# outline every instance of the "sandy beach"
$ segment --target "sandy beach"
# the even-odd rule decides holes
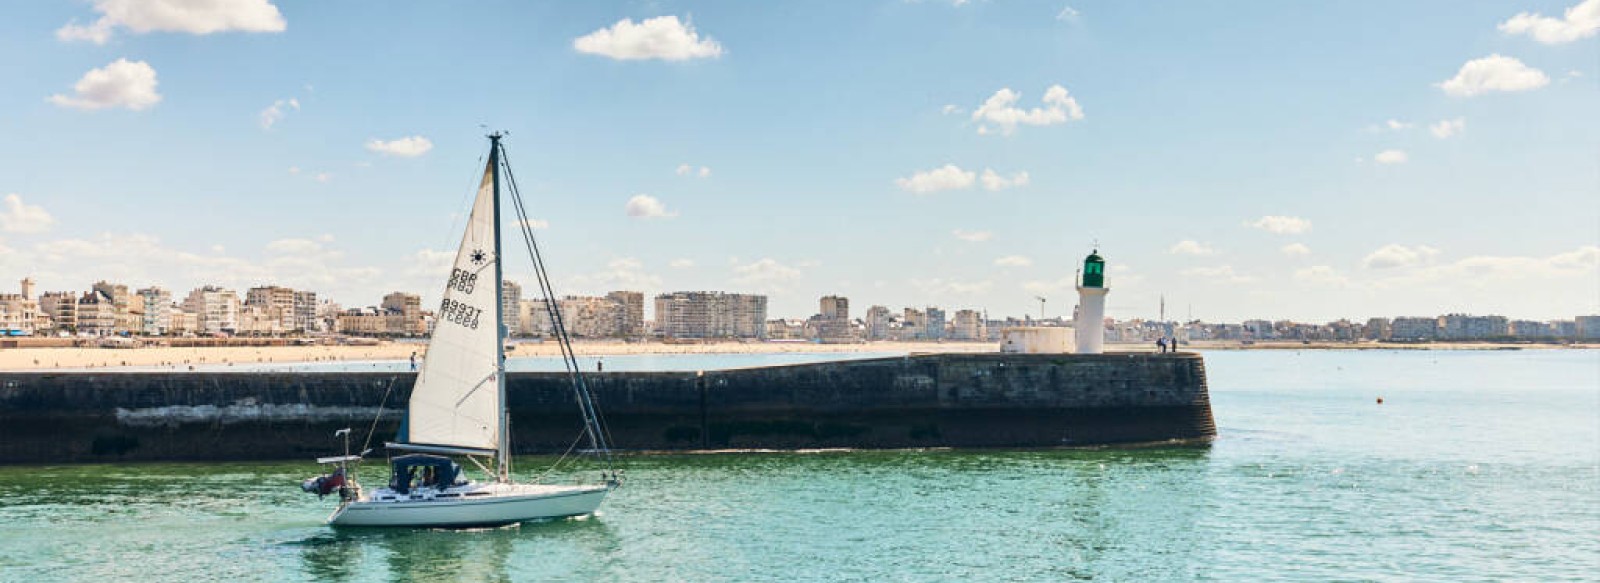
[[[134,367],[174,367],[180,370],[189,365],[208,365],[361,361],[404,361],[414,353],[420,357],[426,350],[426,344],[410,342],[385,342],[369,346],[339,345],[246,347],[36,348],[18,348],[0,349],[0,371]],[[910,343],[904,342],[881,342],[857,344],[824,344],[775,342],[680,344],[653,342],[576,342],[574,348],[581,356],[611,356],[644,354],[843,353],[874,352],[988,352],[996,349],[996,344],[987,342]],[[514,342],[508,356],[557,356],[559,349],[555,343]]]
[[[426,345],[419,342],[384,342],[372,345],[328,345],[260,347],[16,348],[0,349],[0,371],[134,367],[169,367],[180,370],[197,365],[213,365],[361,361],[401,361],[426,352]],[[896,353],[972,353],[996,351],[996,342],[881,342],[846,344],[826,344],[779,342],[726,342],[683,344],[639,342],[594,341],[574,343],[580,356],[611,356],[645,354],[730,354],[891,352]],[[1408,344],[1365,342],[1350,343],[1336,342],[1258,342],[1246,345],[1238,341],[1200,341],[1185,345],[1182,350],[1486,350],[1596,348],[1592,345],[1485,343],[1442,343]],[[557,356],[559,351],[555,343],[513,342],[507,356]],[[1108,352],[1155,351],[1153,343],[1107,343]]]

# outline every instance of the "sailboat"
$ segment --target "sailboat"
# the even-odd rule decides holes
[[[447,281],[427,351],[410,396],[400,436],[384,445],[390,453],[391,481],[369,492],[356,483],[353,466],[366,452],[350,455],[347,429],[345,455],[317,459],[336,468],[329,475],[305,481],[301,488],[324,496],[337,490],[341,502],[327,522],[337,526],[473,527],[593,514],[610,492],[621,485],[621,475],[612,465],[605,427],[579,369],[556,302],[545,302],[572,386],[589,448],[606,466],[598,483],[576,484],[517,483],[513,480],[504,350],[506,333],[502,313],[501,192],[504,173],[540,287],[547,297],[555,297],[501,143],[502,133],[490,134],[490,152],[466,228]],[[452,456],[464,458],[486,473],[487,481],[470,481]]]

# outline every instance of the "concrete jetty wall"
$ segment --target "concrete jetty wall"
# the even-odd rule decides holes
[[[1041,447],[1211,438],[1215,433],[1203,361],[1197,354],[1142,354],[1088,355],[942,354],[702,372],[617,372],[586,375],[618,448],[630,450],[753,448]],[[337,453],[333,430],[352,426],[358,444],[375,424],[374,447],[394,436],[414,375],[383,373],[93,373],[0,373],[0,464],[123,461],[290,459]],[[560,453],[580,435],[581,421],[564,373],[512,373],[508,381],[514,450],[519,453]]]

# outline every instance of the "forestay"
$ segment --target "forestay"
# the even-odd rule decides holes
[[[499,351],[498,285],[496,271],[495,198],[493,172],[498,156],[490,155],[436,318],[431,340],[409,402],[409,442],[490,450],[499,448],[501,410],[498,369]]]

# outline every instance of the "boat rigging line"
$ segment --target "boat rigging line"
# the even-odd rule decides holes
[[[505,172],[520,232],[532,259],[535,274],[541,293],[544,297],[546,311],[551,321],[552,332],[558,343],[569,379],[573,385],[577,402],[583,413],[585,428],[591,448],[604,465],[608,480],[620,483],[621,477],[616,467],[609,445],[611,438],[586,383],[561,314],[557,300],[538,245],[533,235],[531,223],[504,148],[501,144],[499,154],[500,162]]]
[[[360,455],[364,456],[370,449],[370,445],[377,426],[392,390],[398,377],[392,376],[384,395],[381,400],[366,438],[360,451]]]

